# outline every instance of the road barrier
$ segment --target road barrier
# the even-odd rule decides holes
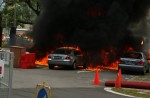
[[[129,81],[122,81],[121,83],[121,87],[127,88],[131,88],[142,89],[146,89],[150,90],[150,83],[148,82],[143,82]],[[105,84],[105,86],[110,87],[114,87],[115,85],[115,81],[106,81]]]
[[[36,89],[36,97],[34,98],[51,98],[51,90],[50,86],[47,86],[44,81],[43,84],[37,84]]]
[[[15,53],[4,51],[0,51],[0,98],[10,98],[12,97],[11,93],[12,95],[12,82],[13,68],[14,54]]]
[[[20,61],[20,65],[19,68],[24,68],[22,69],[31,68],[35,68],[36,67],[35,60],[35,53],[30,53],[26,54],[22,54]]]

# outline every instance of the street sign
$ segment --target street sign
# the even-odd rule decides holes
[[[0,60],[0,78],[3,78],[4,76],[4,61],[2,60]]]
[[[37,98],[48,98],[47,91],[43,88],[39,90],[41,91],[38,92],[38,94]]]
[[[44,81],[43,84],[38,84],[36,87],[36,98],[51,98],[51,90],[50,86],[46,86]]]

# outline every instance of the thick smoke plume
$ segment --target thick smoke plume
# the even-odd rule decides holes
[[[115,51],[119,52],[123,51],[126,47],[131,46],[138,50],[139,49],[140,49],[138,45],[141,41],[140,37],[135,37],[133,36],[133,32],[128,28],[133,24],[135,24],[145,18],[149,10],[150,4],[150,0],[39,0],[39,2],[41,6],[41,12],[34,26],[33,33],[34,43],[37,50],[42,53],[45,53],[60,46],[71,45],[79,46],[82,50],[87,51],[92,53],[96,53],[102,51],[102,50],[109,51],[112,49]],[[142,31],[140,35],[144,35]]]

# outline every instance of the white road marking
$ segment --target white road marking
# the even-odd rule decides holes
[[[92,71],[86,71],[82,70],[84,71],[77,71],[77,73],[81,73],[90,72]]]
[[[130,78],[125,78],[127,80]]]

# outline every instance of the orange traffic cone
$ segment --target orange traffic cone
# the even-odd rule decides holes
[[[121,74],[121,69],[119,69],[119,71],[117,75],[115,84],[115,88],[121,88],[122,75]]]
[[[119,76],[121,82],[122,80],[122,73],[120,68],[119,70],[119,74],[120,78]]]
[[[99,74],[98,69],[96,69],[94,82],[94,85],[100,85],[99,76]]]

